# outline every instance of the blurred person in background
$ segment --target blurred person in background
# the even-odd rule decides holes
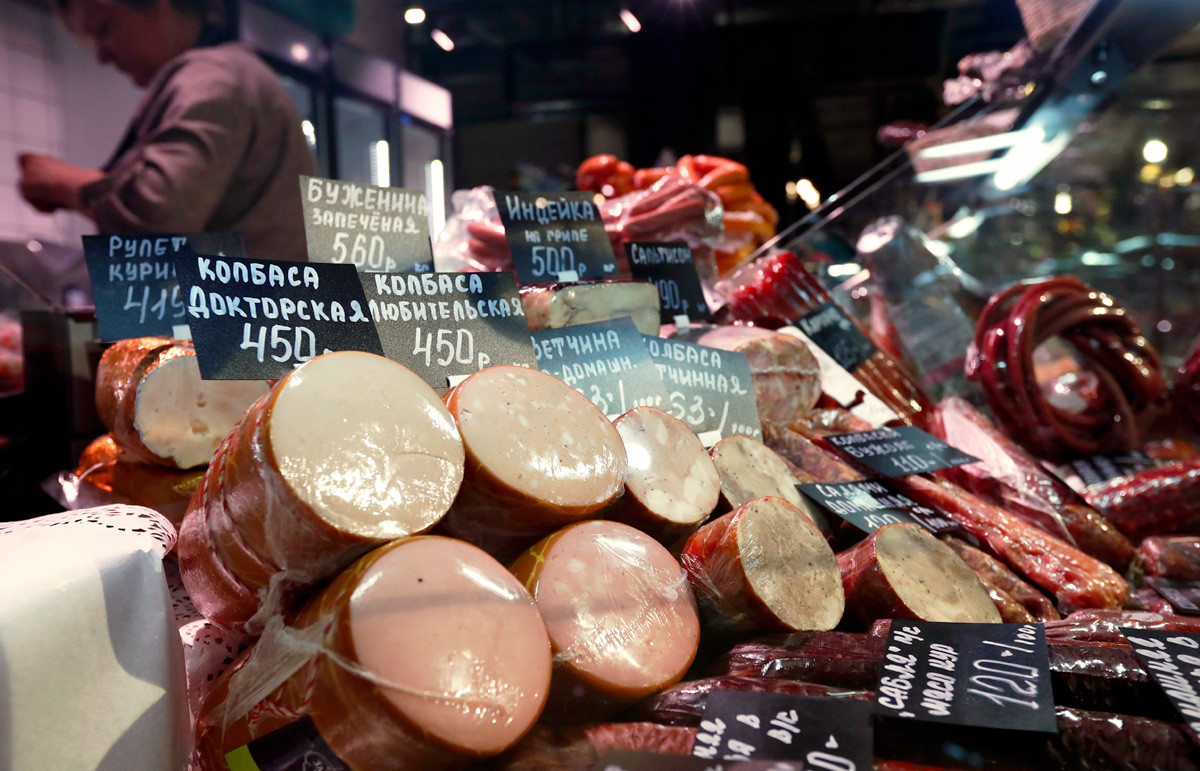
[[[306,257],[298,175],[312,173],[312,159],[294,103],[275,74],[250,50],[237,42],[221,42],[223,7],[219,0],[54,0],[60,17],[74,35],[93,48],[100,64],[112,64],[146,92],[111,159],[100,170],[77,166],[53,156],[20,154],[20,193],[38,211],[74,210],[93,220],[101,233],[240,231],[252,258],[302,260]]]

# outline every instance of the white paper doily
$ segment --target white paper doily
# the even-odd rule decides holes
[[[158,553],[162,558],[173,548],[176,538],[176,531],[168,519],[156,511],[145,507],[122,504],[113,504],[95,508],[75,510],[16,522],[0,523],[0,537],[26,535],[37,535],[40,531],[52,528],[69,528],[76,534],[89,529],[108,533],[119,532],[139,541],[143,547]]]

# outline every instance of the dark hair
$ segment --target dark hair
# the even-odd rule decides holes
[[[224,13],[224,3],[219,0],[171,0],[172,4],[178,9],[187,13],[194,13],[203,17],[208,17],[215,9]],[[143,10],[153,5],[156,0],[115,0],[134,9]],[[58,10],[64,12],[70,9],[76,0],[55,0]]]
[[[229,7],[232,0],[170,0],[171,4],[178,10],[188,15],[200,18],[205,26],[201,38],[204,43],[217,42],[221,39],[228,37],[231,15]],[[154,5],[157,0],[114,0],[136,10],[144,10]],[[55,5],[58,12],[64,15],[70,11],[76,0],[55,0]]]

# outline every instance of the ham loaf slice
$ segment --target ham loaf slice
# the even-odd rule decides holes
[[[720,482],[715,466],[699,439],[684,423],[658,408],[643,405],[620,416],[613,422],[624,444],[628,467],[624,493],[604,516],[624,522],[640,529],[667,545],[692,532],[708,518],[716,507],[720,496]]]
[[[636,528],[606,520],[592,520],[573,524],[540,541],[516,560],[511,569],[533,596],[545,620],[553,648],[555,663],[547,719],[559,722],[581,722],[604,719],[620,708],[680,680],[696,654],[700,631],[698,611],[684,571],[667,549]]]
[[[507,570],[484,552],[464,542],[437,536],[420,536],[392,542],[363,557],[299,612],[287,628],[276,627],[220,679],[204,703],[197,724],[198,752],[204,769],[227,770],[226,753],[245,753],[248,742],[273,733],[282,742],[297,720],[308,720],[328,752],[351,768],[378,771],[460,768],[469,762],[495,755],[516,744],[534,724],[545,702],[551,671],[550,641],[532,598]]]
[[[720,482],[723,510],[735,509],[758,497],[777,497],[786,500],[798,509],[824,532],[829,532],[828,518],[799,492],[796,485],[799,481],[786,460],[765,444],[744,435],[734,435],[718,441],[710,450],[710,456],[716,466]]]

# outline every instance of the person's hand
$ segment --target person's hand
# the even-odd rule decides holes
[[[17,156],[21,172],[18,188],[23,198],[41,212],[49,213],[62,208],[81,210],[80,192],[83,187],[102,178],[105,174],[98,170],[74,165],[52,156],[28,153]]]

